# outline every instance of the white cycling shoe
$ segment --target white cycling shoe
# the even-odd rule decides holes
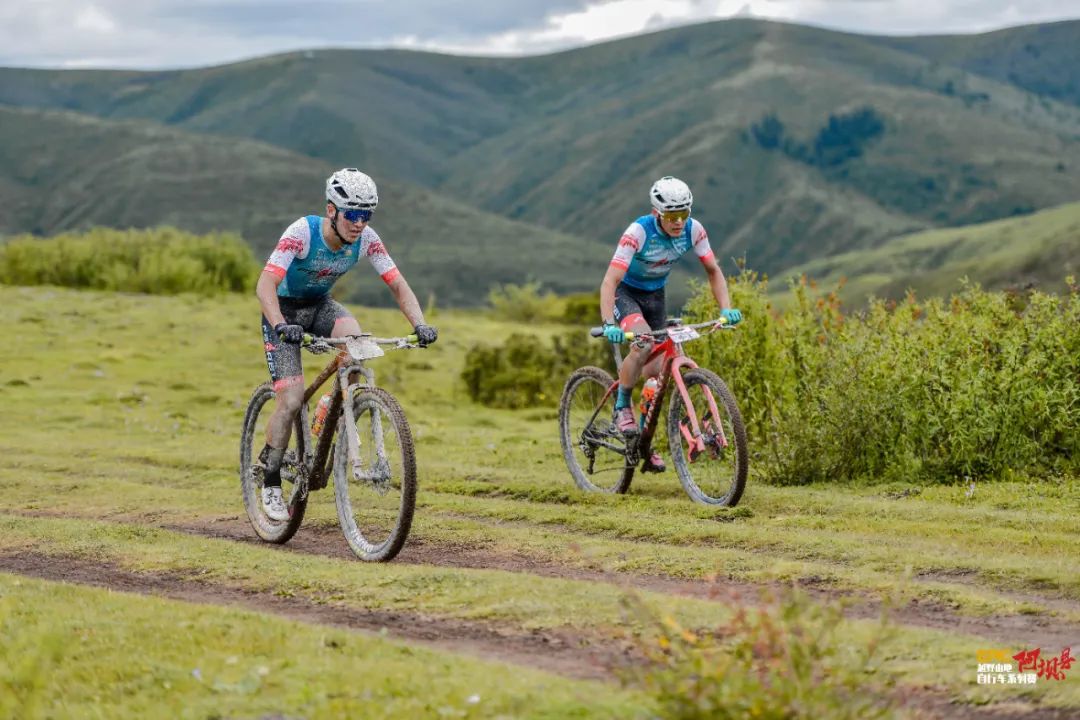
[[[288,509],[283,500],[281,487],[266,487],[262,488],[262,508],[267,517],[274,521],[280,522],[287,521],[290,517]]]

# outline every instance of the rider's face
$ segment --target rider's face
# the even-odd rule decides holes
[[[344,213],[340,212],[336,212],[337,208],[331,203],[327,203],[327,213],[332,222],[336,223],[337,230],[346,241],[351,243],[357,240],[367,224],[368,220],[359,220],[356,222],[351,222],[347,220]]]
[[[681,235],[685,227],[689,214],[678,213],[674,214],[670,213],[661,213],[654,209],[652,212],[657,218],[662,230],[669,236],[677,236]]]

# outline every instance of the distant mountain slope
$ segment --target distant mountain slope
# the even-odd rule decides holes
[[[881,297],[900,298],[909,287],[921,295],[944,294],[957,289],[963,276],[995,289],[1032,283],[1043,290],[1061,290],[1067,275],[1080,276],[1080,206],[1078,202],[1039,212],[1032,215],[965,227],[929,231],[895,239],[877,249],[843,254],[801,265],[784,272],[785,276],[803,274],[830,286],[843,277],[849,280],[841,295],[852,302],[861,303],[871,294]]]
[[[467,187],[482,207],[534,221],[574,228],[590,217],[610,226],[643,203],[647,179],[671,172],[689,180],[699,199],[697,210],[720,249],[729,254],[748,254],[755,265],[769,271],[822,254],[875,245],[905,229],[984,221],[1080,198],[1080,113],[1077,108],[1050,101],[1032,103],[1027,92],[883,46],[872,39],[774,23],[732,22],[658,34],[590,50],[596,57],[566,77],[589,77],[588,85],[602,89],[591,105],[574,104],[559,113],[557,122],[543,114],[456,157],[444,188]],[[604,54],[622,50],[634,69],[616,89],[606,77],[592,82],[587,68],[606,67]],[[869,110],[870,126],[858,127],[858,113]],[[562,56],[532,61],[549,63],[552,76]]]
[[[201,132],[254,138],[337,164],[359,165],[379,176],[421,184],[472,207],[583,237],[607,248],[629,221],[647,209],[645,190],[658,175],[676,174],[690,182],[698,199],[695,209],[722,257],[744,256],[757,268],[772,272],[825,255],[877,246],[903,232],[1004,218],[1080,199],[1080,112],[1074,91],[1080,81],[1080,23],[1061,23],[961,38],[882,38],[742,18],[687,27],[532,58],[471,58],[399,51],[313,51],[287,54],[214,68],[155,73],[0,69],[0,103],[69,109],[110,118],[139,118]]]
[[[0,123],[5,140],[0,146],[0,233],[8,235],[25,232],[44,234],[93,226],[140,227],[168,224],[195,231],[217,229],[239,231],[262,257],[266,255],[286,226],[302,214],[322,214],[324,180],[333,168],[325,163],[261,143],[218,136],[188,133],[143,122],[108,121],[72,113],[0,108]],[[611,249],[481,212],[425,189],[393,181],[379,181],[381,202],[373,226],[383,235],[392,254],[422,299],[431,291],[442,305],[472,305],[485,303],[487,290],[496,283],[536,281],[561,292],[597,289]],[[346,285],[350,300],[383,305],[391,299],[378,278],[362,267]]]
[[[965,36],[961,35],[903,38],[881,38],[882,42],[896,48],[920,54],[942,64],[958,67],[973,73],[1013,84],[1040,96],[1080,106],[1080,20],[1075,20],[1013,28],[985,34]]]

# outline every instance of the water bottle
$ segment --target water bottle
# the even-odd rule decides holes
[[[328,413],[332,398],[330,392],[321,397],[316,406],[312,420],[312,426],[311,430],[313,440],[317,440],[323,428]]]
[[[649,377],[645,382],[641,393],[640,414],[640,425],[644,426],[645,420],[657,391],[658,387],[658,380],[654,377]]]

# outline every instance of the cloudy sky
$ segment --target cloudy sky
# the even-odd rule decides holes
[[[874,34],[969,33],[1022,24],[1080,18],[1079,0],[884,0],[6,0],[0,4],[0,66],[167,68],[216,64],[280,51],[321,47],[402,47],[478,55],[541,53],[676,25],[737,16],[753,16]]]

